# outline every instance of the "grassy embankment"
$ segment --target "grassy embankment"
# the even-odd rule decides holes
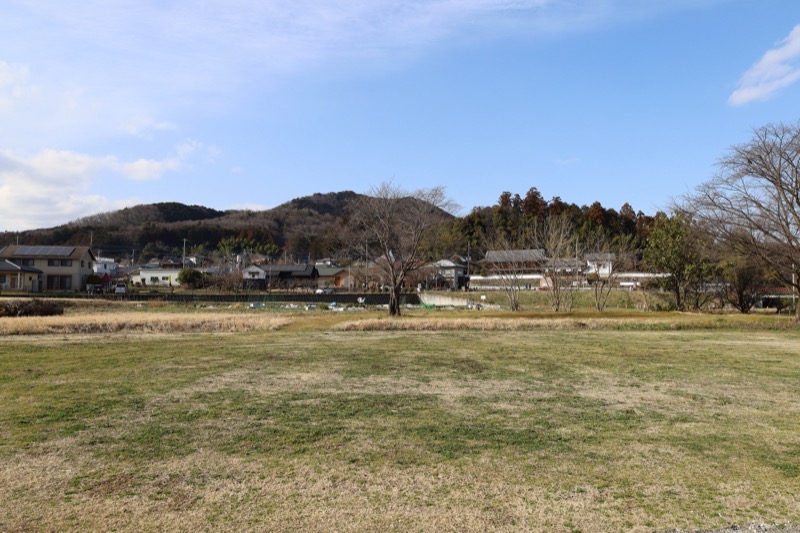
[[[0,530],[428,530],[646,531],[671,528],[712,527],[753,521],[800,522],[800,334],[789,318],[631,314],[551,316],[452,312],[416,312],[396,322],[375,313],[278,313],[237,310],[195,311],[153,308],[97,311],[71,308],[63,323],[126,323],[126,327],[76,328],[47,326],[49,333],[0,335]],[[10,319],[1,319],[0,331],[11,332]]]

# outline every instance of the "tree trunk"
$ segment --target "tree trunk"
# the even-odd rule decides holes
[[[401,316],[400,303],[400,295],[401,287],[392,287],[390,291],[389,299],[388,312],[390,316]]]
[[[800,323],[800,305],[798,305],[797,300],[796,298],[795,300],[795,318],[796,322]],[[797,288],[793,288],[794,293],[795,291],[795,296],[797,293]]]

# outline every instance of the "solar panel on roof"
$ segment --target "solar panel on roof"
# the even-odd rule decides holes
[[[21,246],[15,251],[14,256],[23,256],[30,257],[28,256],[49,257],[67,257],[71,255],[75,249],[74,247],[56,246]]]

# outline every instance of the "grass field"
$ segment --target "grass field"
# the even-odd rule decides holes
[[[0,531],[191,531],[223,530],[252,531],[645,531],[716,527],[753,522],[800,523],[800,332],[788,318],[635,314],[569,316],[418,312],[399,320],[387,320],[379,313],[275,312],[235,310],[82,309],[26,326],[0,318],[0,474]]]

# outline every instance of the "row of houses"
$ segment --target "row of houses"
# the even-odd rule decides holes
[[[178,285],[179,263],[155,263],[133,270],[121,270],[113,260],[96,257],[89,246],[38,246],[10,245],[0,250],[0,290],[31,292],[55,291],[72,292],[86,290],[89,277],[95,275],[108,285],[122,277],[132,285],[142,287],[173,287]],[[256,290],[303,287],[337,290],[380,289],[385,283],[376,264],[372,262],[341,267],[328,260],[314,264],[288,265],[252,264],[234,274],[241,276],[242,288]],[[462,288],[466,286],[466,268],[450,259],[429,264],[421,278],[409,281],[415,286],[424,281],[425,287],[432,285],[449,288]],[[204,270],[211,275],[223,273],[210,267]]]
[[[563,286],[584,287],[597,280],[604,280],[622,288],[638,288],[644,283],[664,277],[664,274],[645,272],[638,269],[638,259],[634,256],[618,258],[615,254],[606,252],[586,254],[582,257],[567,258],[549,257],[543,249],[525,249],[523,250],[504,250],[488,251],[481,263],[481,274],[474,274],[469,276],[469,287],[474,290],[484,290],[501,289],[512,283],[522,289],[551,289],[555,283]],[[624,270],[620,269],[623,265],[628,268]]]
[[[109,283],[123,277],[133,285],[141,287],[177,287],[181,263],[155,263],[132,271],[121,271],[113,261],[95,257],[91,249],[84,246],[29,246],[11,245],[0,250],[0,289],[30,292],[53,291],[85,291],[88,277],[94,274]],[[588,254],[582,260],[549,258],[542,249],[526,250],[499,250],[487,252],[480,266],[482,275],[471,274],[469,260],[458,256],[422,265],[407,281],[408,288],[466,289],[489,289],[499,286],[502,279],[513,273],[524,287],[534,289],[547,287],[552,282],[547,271],[571,272],[585,280],[594,277],[611,277],[615,257],[611,254]],[[339,267],[330,260],[313,264],[289,265],[253,264],[228,275],[240,277],[240,287],[247,290],[259,290],[304,287],[337,290],[379,290],[388,280],[383,279],[379,265],[374,262],[356,263],[347,267]],[[646,273],[634,272],[629,274],[615,274],[623,283],[636,284]],[[205,271],[211,275],[224,273],[210,268]]]

